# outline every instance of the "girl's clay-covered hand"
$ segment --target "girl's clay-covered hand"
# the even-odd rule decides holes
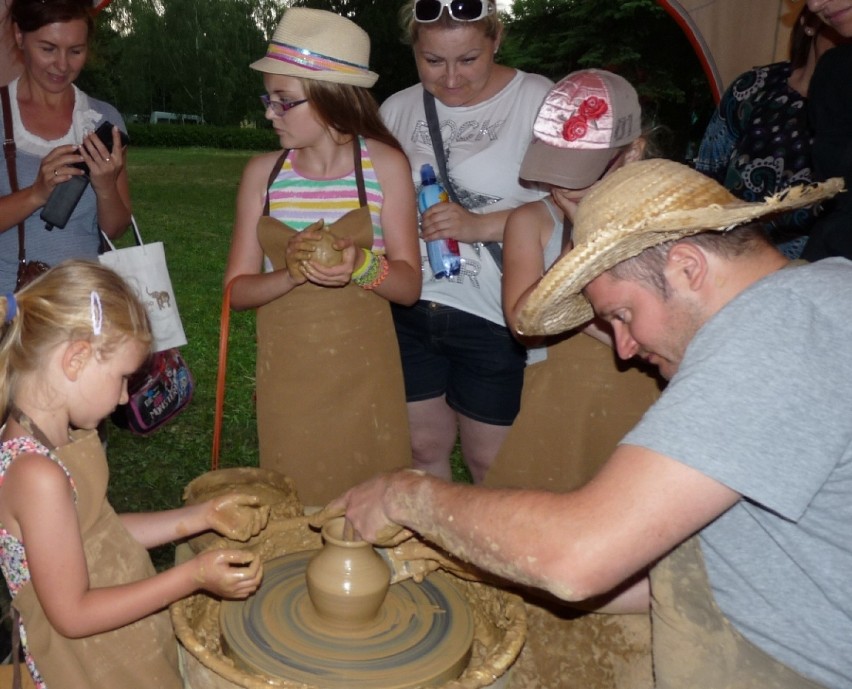
[[[230,493],[211,499],[208,504],[207,523],[211,529],[228,538],[243,542],[258,534],[267,525],[271,509],[269,505],[261,505],[259,497],[238,493]]]
[[[192,562],[195,566],[195,581],[199,588],[226,599],[244,599],[256,591],[262,581],[263,571],[260,557],[250,551],[236,550],[210,550],[197,555]]]
[[[313,283],[324,287],[343,287],[349,284],[353,273],[356,267],[354,263],[363,261],[363,252],[358,249],[351,238],[336,238],[327,231],[321,231],[321,237],[316,244],[317,250],[311,259],[303,264],[303,270],[308,279]],[[324,262],[326,258],[334,262],[329,263]],[[330,241],[330,246],[323,246]],[[331,255],[326,257],[326,251]]]
[[[285,261],[289,274],[296,284],[302,284],[308,280],[304,270],[304,266],[312,257],[320,240],[320,233],[314,229],[322,226],[322,221],[319,222],[294,235],[288,240],[285,255]]]

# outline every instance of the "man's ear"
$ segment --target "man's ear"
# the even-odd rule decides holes
[[[68,379],[75,382],[83,369],[88,361],[92,358],[94,352],[90,343],[83,340],[75,340],[68,343],[62,358],[62,363],[63,371]]]
[[[666,278],[673,287],[681,287],[691,291],[699,291],[705,283],[709,269],[707,258],[703,251],[693,243],[680,241],[674,244],[669,251],[666,268]]]

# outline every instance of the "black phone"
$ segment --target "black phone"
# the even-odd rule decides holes
[[[86,173],[81,176],[76,176],[58,185],[54,188],[40,214],[40,218],[45,221],[45,229],[50,230],[56,227],[61,229],[65,227],[79,200],[89,183],[89,167],[83,162],[72,164]],[[106,120],[94,131],[111,154],[113,141],[112,136],[112,123]],[[129,143],[129,137],[120,130],[122,148]]]
[[[113,124],[105,119],[97,128],[94,133],[106,147],[111,154],[113,143],[112,132]],[[119,129],[121,143],[122,147],[126,146],[129,142],[129,136]],[[80,162],[72,165],[82,170],[88,175],[90,170],[85,162]]]

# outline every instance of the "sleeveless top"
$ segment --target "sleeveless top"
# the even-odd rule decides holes
[[[52,689],[112,689],[119,686],[123,689],[182,689],[177,653],[177,643],[167,610],[162,610],[120,628],[76,639],[65,637],[54,629],[42,607],[31,582],[21,575],[21,566],[15,567],[13,558],[26,555],[6,533],[4,544],[4,575],[15,581],[13,605],[20,614],[27,651],[31,656],[30,670],[37,687]],[[96,431],[74,431],[70,442],[50,452],[27,438],[17,438],[0,445],[4,473],[10,462],[27,447],[56,461],[64,470],[75,490],[75,504],[87,563],[90,587],[97,588],[127,584],[156,574],[147,551],[126,529],[106,497],[109,473],[105,454]]]
[[[268,190],[270,216],[287,224],[298,231],[303,230],[319,219],[324,219],[327,225],[333,223],[348,212],[360,206],[354,169],[345,176],[332,179],[315,179],[303,177],[293,165],[291,153],[284,162],[283,166]],[[374,240],[372,250],[376,253],[385,254],[384,240],[381,226],[381,211],[384,197],[363,137],[359,137],[364,184],[372,223]]]
[[[0,568],[6,581],[12,600],[24,585],[31,581],[24,544],[13,535],[0,522]],[[61,460],[46,447],[31,437],[23,436],[6,441],[0,445],[0,484],[2,484],[9,466],[18,455],[33,453],[47,456],[61,467],[68,478],[72,488],[74,501],[77,502],[77,490],[72,476]],[[21,621],[20,628],[21,640],[27,666],[37,689],[45,689],[46,685],[38,672],[27,644],[25,627]]]
[[[553,221],[553,224],[550,237],[544,248],[543,254],[545,270],[549,269],[556,261],[562,252],[563,221],[559,216],[558,212],[551,197],[546,197],[542,201],[547,209]],[[527,366],[546,360],[547,356],[547,346],[544,344],[537,346],[527,348]]]

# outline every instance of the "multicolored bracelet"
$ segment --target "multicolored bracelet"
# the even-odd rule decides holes
[[[354,270],[351,277],[352,281],[359,285],[362,285],[362,279],[367,272],[372,268],[375,262],[375,255],[369,249],[363,248],[361,250],[364,256],[364,260],[360,267]]]
[[[379,275],[369,284],[363,286],[364,289],[368,290],[372,290],[378,287],[387,277],[389,273],[389,263],[384,255],[378,255],[378,262],[380,265]]]
[[[357,285],[365,289],[370,290],[374,289],[380,285],[386,278],[389,272],[389,265],[387,260],[384,255],[376,254],[366,249],[361,249],[365,254],[365,259],[363,264],[356,270],[352,274],[352,281]]]

